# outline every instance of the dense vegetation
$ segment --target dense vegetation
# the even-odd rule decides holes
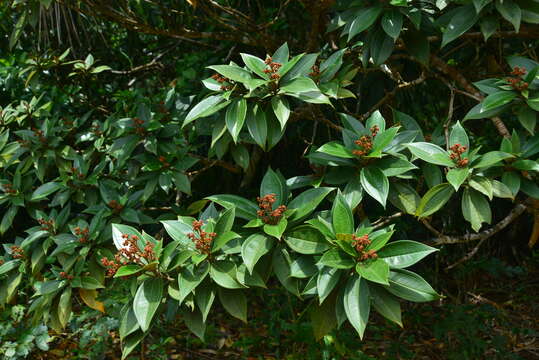
[[[527,359],[539,354],[530,339],[538,335],[536,309],[538,254],[534,247],[539,237],[539,135],[536,130],[539,107],[539,2],[533,0],[249,1],[167,0],[163,1],[17,0],[0,4],[0,241],[0,357],[5,358],[116,358],[121,347],[121,358],[219,358],[366,359],[370,358]],[[487,282],[505,295],[500,301],[511,305],[519,317],[515,321],[497,301],[481,296]]]

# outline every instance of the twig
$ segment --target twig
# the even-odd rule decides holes
[[[391,221],[404,215],[406,213],[402,212],[398,212],[389,216],[383,217],[372,223],[373,230],[376,229],[380,228],[391,222]]]

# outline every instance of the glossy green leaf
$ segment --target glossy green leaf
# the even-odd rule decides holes
[[[389,191],[389,182],[386,175],[378,167],[370,166],[362,169],[361,168],[360,177],[361,184],[364,190],[372,197],[385,207]]]
[[[367,325],[370,312],[370,296],[369,287],[366,282],[367,281],[354,274],[348,281],[344,293],[344,307],[346,315],[349,321],[358,333],[362,340]]]
[[[422,217],[426,217],[436,212],[444,206],[454,193],[454,189],[452,185],[448,183],[442,183],[431,188],[422,198],[416,211],[416,215],[421,218]]]
[[[352,212],[349,206],[339,190],[335,199],[331,210],[333,229],[335,233],[351,234],[354,230],[354,221]]]
[[[225,119],[227,128],[233,139],[236,144],[241,131],[244,125],[245,120],[247,112],[247,103],[245,99],[242,98],[231,103],[227,108]]]
[[[161,302],[164,284],[162,278],[151,278],[144,281],[139,287],[135,295],[133,302],[133,310],[142,331],[145,332],[149,329],[151,322]]]
[[[399,241],[395,241],[388,244],[378,252],[378,257],[387,263],[392,268],[405,268],[413,265],[425,257],[434,252],[439,250],[418,242],[407,240],[401,240]]]
[[[414,302],[425,302],[439,299],[441,297],[436,292],[422,277],[415,273],[402,269],[397,269],[399,270],[390,271],[389,280],[390,285],[387,290],[394,295],[403,299]]]
[[[463,194],[461,203],[462,207],[462,212],[465,219],[470,222],[473,230],[477,232],[481,227],[483,222],[490,223],[491,221],[491,213],[490,206],[488,201],[482,194],[475,190],[471,189],[465,189]]]
[[[417,142],[415,143],[411,143],[406,145],[413,155],[429,163],[439,165],[452,167],[454,164],[449,155],[445,150],[438,146],[432,143],[422,142]]]
[[[361,262],[356,265],[356,270],[359,275],[363,278],[369,281],[386,285],[388,285],[389,270],[389,266],[386,262],[381,259],[376,259],[371,261]]]
[[[245,295],[242,291],[219,288],[218,293],[221,303],[227,312],[234,317],[246,323],[247,321],[247,301]]]

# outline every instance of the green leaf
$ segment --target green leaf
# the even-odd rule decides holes
[[[330,155],[342,158],[356,158],[356,156],[352,154],[351,150],[347,149],[344,145],[338,142],[334,141],[333,141],[323,145],[316,150],[317,152],[321,152]]]
[[[377,231],[370,234],[371,239],[371,244],[367,246],[367,250],[373,250],[377,251],[386,245],[386,244],[392,236],[394,233],[394,231],[384,231],[384,228],[383,230]]]
[[[370,53],[373,63],[377,66],[383,64],[389,57],[393,51],[394,47],[395,40],[389,36],[381,29],[376,29],[369,41],[369,45]]]
[[[17,259],[15,259],[6,262],[0,266],[0,276],[3,275],[16,268],[21,264],[21,260]]]
[[[19,207],[13,205],[9,207],[9,208],[5,213],[0,224],[0,235],[5,233],[11,226],[16,215],[17,215]]]
[[[290,93],[294,94],[295,93],[310,92],[315,91],[313,92],[319,91],[319,89],[311,78],[303,77],[299,78],[296,78],[288,82],[284,83],[280,86],[280,92],[285,93]]]
[[[533,136],[535,132],[535,128],[537,123],[537,113],[528,107],[522,106],[519,110],[517,116],[518,114],[518,119],[521,125]]]
[[[327,250],[329,246],[323,235],[314,227],[307,225],[302,225],[287,233],[284,239],[288,246],[295,251],[302,254],[317,254]]]
[[[489,15],[491,16],[486,16],[481,18],[480,23],[480,28],[484,38],[485,42],[498,30],[499,24],[498,18],[495,16]]]
[[[398,182],[393,182],[395,183],[391,183],[391,190],[389,193],[389,199],[392,204],[398,208],[406,213],[411,214],[415,214],[417,207],[420,202],[420,198],[416,191],[410,186],[406,184]]]
[[[215,65],[211,66],[207,67],[217,72],[227,78],[231,80],[239,82],[247,85],[250,84],[253,79],[250,72],[238,66],[232,65]]]
[[[465,219],[470,222],[473,230],[477,232],[481,227],[483,222],[490,223],[491,221],[491,213],[490,206],[488,201],[482,194],[475,190],[471,189],[465,189],[463,195],[461,204],[462,206],[462,212]]]
[[[334,190],[334,188],[324,187],[320,187],[318,188],[310,189],[303,192],[296,197],[292,199],[288,205],[288,209],[293,209],[297,210],[293,212],[289,218],[290,221],[299,221],[310,215],[316,208],[326,197],[328,194]]]
[[[208,116],[218,111],[229,104],[229,101],[224,101],[222,95],[213,95],[206,98],[193,107],[189,112],[186,117],[183,123],[183,127],[195,120],[199,118]]]
[[[213,231],[218,234],[216,235],[218,236],[225,233],[230,231],[231,230],[234,223],[235,215],[235,207],[230,207],[232,208],[228,208],[222,212],[216,222]]]
[[[281,205],[286,204],[288,200],[289,191],[286,183],[286,179],[279,173],[275,172],[269,167],[262,181],[260,187],[260,196],[264,196],[270,194],[276,194],[276,200],[273,206],[274,209]]]
[[[267,137],[267,130],[266,116],[264,111],[257,105],[257,106],[252,107],[250,111],[248,111],[246,121],[248,130],[251,136],[260,147],[265,148]]]
[[[392,142],[396,135],[399,130],[399,127],[392,127],[378,134],[374,139],[372,150],[369,156],[373,156],[380,157],[381,152]]]
[[[384,261],[380,259],[374,260],[361,263],[361,262],[356,265],[356,270],[359,275],[363,278],[370,281],[381,284],[388,285],[389,269],[389,265]]]
[[[177,241],[182,249],[190,249],[194,251],[195,247],[193,243],[192,240],[187,237],[187,234],[193,232],[192,226],[183,222],[179,221],[172,220],[160,221],[164,226],[165,230],[171,238],[175,241]]]
[[[397,324],[402,327],[401,310],[400,303],[395,297],[382,287],[378,286],[369,286],[370,296],[371,296],[372,304],[375,310],[387,319]]]
[[[273,96],[271,102],[271,104],[275,115],[279,121],[282,130],[284,128],[287,122],[291,113],[290,108],[288,101],[285,97],[281,96]]]
[[[536,161],[524,159],[521,159],[516,161],[511,164],[513,168],[520,170],[528,171],[532,171],[539,172],[539,163]]]
[[[319,304],[322,304],[324,301],[330,294],[333,290],[337,284],[343,272],[338,269],[329,267],[323,267],[320,271],[317,278],[317,291],[319,299]]]
[[[275,52],[272,56],[272,60],[275,62],[283,64],[284,63],[288,61],[289,55],[289,49],[287,44],[286,42],[280,46]]]
[[[487,196],[490,200],[492,200],[493,192],[491,180],[483,176],[473,176],[469,181],[468,183],[470,187],[482,193]]]
[[[500,91],[489,95],[483,100],[481,110],[482,112],[486,112],[502,106],[511,102],[517,95],[517,93],[512,91]]]
[[[123,341],[125,337],[131,334],[140,328],[137,319],[133,310],[133,306],[129,303],[122,309],[122,315],[119,328],[120,339]]]
[[[288,224],[287,219],[283,218],[279,220],[279,221],[277,225],[266,224],[263,226],[263,230],[265,233],[278,239],[282,239],[281,238]]]
[[[206,327],[206,323],[203,321],[203,317],[201,313],[197,311],[189,311],[185,310],[182,311],[183,319],[185,323],[189,330],[195,334],[200,340],[204,341],[204,335]]]
[[[518,34],[520,26],[522,16],[521,8],[515,3],[511,0],[495,0],[495,6],[498,11],[502,16],[505,19],[511,23]]]
[[[310,317],[313,329],[314,336],[317,341],[321,339],[332,330],[334,329],[337,324],[336,311],[335,312],[336,300],[336,296],[331,296],[328,300],[321,305],[314,303],[311,306],[310,313]]]
[[[446,175],[447,180],[454,188],[457,192],[459,188],[462,184],[467,178],[470,172],[470,171],[467,167],[465,168],[454,168],[449,170]]]
[[[334,268],[343,269],[349,269],[353,267],[357,263],[351,256],[340,250],[336,248],[333,248],[323,254],[319,261],[319,264],[327,266]]]
[[[63,187],[60,183],[54,182],[49,182],[40,186],[32,193],[31,200],[32,201],[40,200],[45,198],[49,195],[63,188]]]
[[[258,216],[256,214],[259,209],[257,205],[253,202],[242,197],[236,195],[222,194],[214,195],[204,198],[217,203],[225,208],[229,208],[235,205],[236,209],[235,211],[237,217],[247,220],[251,220],[256,218]]]
[[[272,262],[273,270],[279,281],[288,291],[297,296],[299,296],[299,288],[298,279],[292,278],[290,276],[290,267],[291,261],[288,252],[284,249],[280,247],[276,247],[273,253]]]
[[[470,148],[468,136],[467,136],[466,132],[458,120],[457,123],[453,126],[449,136],[449,147],[451,147],[456,144],[458,144],[462,146],[465,146],[467,149],[464,154],[468,152]]]
[[[477,162],[475,161],[470,165],[474,168],[484,168],[489,167],[495,165],[500,166],[504,163],[499,163],[505,159],[511,158],[515,157],[513,155],[505,152],[499,151],[491,151],[481,156]]]
[[[495,180],[491,180],[492,185],[493,195],[497,197],[502,198],[514,199],[514,196],[511,190],[503,183],[499,181]]]
[[[265,61],[255,56],[243,53],[240,54],[240,55],[246,66],[252,71],[258,75],[262,78],[268,80],[268,75],[263,71],[267,68],[266,67]]]
[[[231,103],[227,108],[225,119],[227,128],[233,139],[236,144],[244,124],[247,111],[247,103],[245,99],[242,98]]]
[[[399,11],[395,10],[391,10],[384,12],[381,22],[382,27],[386,34],[396,40],[398,37],[401,31],[403,23],[403,16]]]
[[[229,232],[221,233],[216,233],[218,234],[214,241],[213,240],[212,248],[211,252],[214,253],[221,249],[224,246],[229,242],[235,239],[237,239],[241,237],[240,235],[232,231],[227,231]]]
[[[196,266],[191,265],[181,270],[178,275],[179,299],[178,298],[180,305],[186,297],[205,279],[209,272],[209,266],[208,262],[203,262],[200,266],[194,267]]]
[[[480,119],[489,118],[494,116],[510,108],[510,104],[507,104],[503,106],[486,111],[485,112],[482,108],[482,103],[475,105],[465,116],[463,120],[463,121],[473,119]]]
[[[448,183],[442,183],[431,188],[422,198],[416,211],[416,216],[421,218],[426,217],[436,212],[444,206],[454,193],[454,188]]]
[[[219,288],[218,292],[219,298],[223,306],[228,313],[234,317],[246,323],[247,321],[247,301],[245,295],[243,291],[237,291],[227,289]]]
[[[331,210],[333,230],[336,233],[350,234],[354,232],[354,221],[352,212],[348,204],[344,198],[341,192],[339,191],[336,196]]]
[[[260,258],[267,253],[273,248],[274,239],[261,233],[256,233],[251,235],[243,242],[241,250],[241,255],[244,262],[250,274],[252,274],[255,266]]]
[[[387,290],[394,295],[403,299],[414,302],[424,302],[437,300],[441,297],[435,291],[422,277],[415,273],[402,269],[397,269],[393,271],[390,271],[389,280],[390,285]]]
[[[116,272],[114,276],[115,278],[120,277],[136,274],[142,271],[142,267],[138,265],[130,264],[132,265],[125,265],[119,268]]]
[[[206,322],[207,317],[215,299],[215,291],[211,285],[207,281],[198,286],[195,295],[195,301],[202,315],[202,322]]]
[[[377,19],[382,11],[382,7],[377,4],[376,6],[365,8],[364,7],[357,11],[354,19],[350,25],[350,29],[348,33],[348,43],[356,35],[370,27]]]
[[[210,276],[219,286],[230,289],[236,289],[245,287],[237,282],[236,273],[236,267],[234,263],[230,261],[226,260],[222,260],[214,263],[210,266]]]
[[[475,24],[478,19],[478,15],[475,10],[473,4],[468,4],[460,7],[453,12],[453,15],[446,29],[443,34],[443,37],[441,47],[443,47],[452,41],[459,37],[467,31]]]
[[[521,179],[519,175],[515,172],[504,172],[502,176],[502,183],[508,187],[511,191],[513,195],[513,197],[516,197],[520,189],[521,183]]]
[[[387,263],[392,268],[405,268],[413,265],[430,254],[439,250],[418,242],[407,240],[401,240],[389,243],[384,248],[377,252],[379,258]]]
[[[360,178],[361,184],[364,190],[372,197],[385,207],[389,191],[389,182],[385,174],[378,167],[368,166],[370,167],[363,168],[360,173]]]
[[[151,278],[144,281],[139,287],[135,295],[133,302],[133,310],[142,331],[145,332],[149,329],[151,322],[161,302],[164,284],[162,278]]]
[[[453,162],[450,158],[448,153],[440,147],[434,144],[426,142],[417,142],[415,143],[406,144],[407,148],[411,151],[413,155],[428,163],[445,166],[451,167],[455,166]]]
[[[344,307],[346,315],[349,321],[358,333],[361,339],[363,339],[363,335],[367,325],[370,311],[370,296],[369,287],[366,282],[367,281],[354,274],[348,281],[344,293]]]

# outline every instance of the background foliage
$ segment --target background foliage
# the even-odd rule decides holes
[[[47,351],[51,357],[74,353],[81,358],[115,357],[114,347],[121,344],[123,357],[149,354],[166,358],[174,351],[185,357],[210,356],[296,358],[305,352],[312,358],[516,358],[538,355],[530,339],[537,335],[536,323],[520,311],[536,291],[537,253],[532,250],[539,236],[539,136],[536,132],[539,107],[539,67],[537,55],[539,4],[535,1],[182,1],[89,1],[21,0],[0,4],[0,120],[1,250],[0,254],[1,356],[9,360]],[[396,298],[414,302],[437,300],[434,304],[414,305]],[[503,290],[483,288],[490,280],[496,289],[503,280]],[[376,312],[399,326],[380,320]]]

